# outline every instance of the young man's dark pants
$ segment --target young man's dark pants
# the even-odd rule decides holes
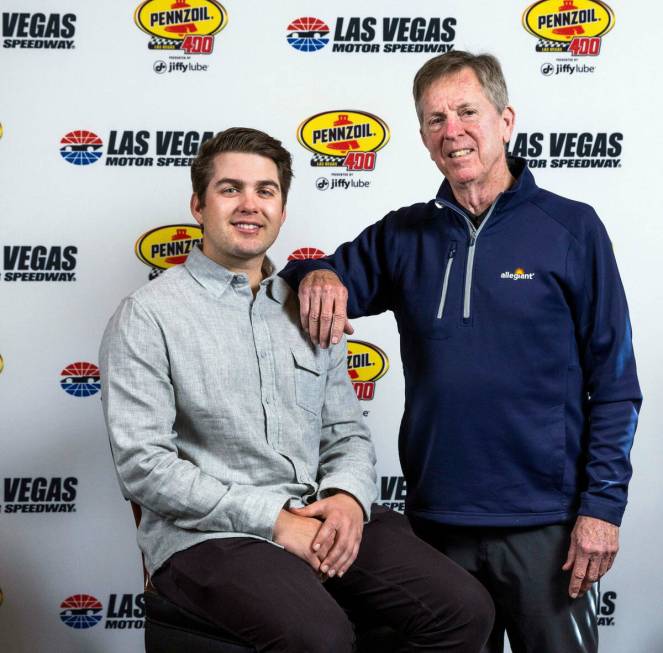
[[[343,577],[330,579],[323,584],[314,570],[302,559],[270,543],[250,538],[212,539],[175,554],[154,574],[152,581],[159,592],[183,608],[212,622],[262,651],[296,653],[349,653],[353,649],[354,635],[351,619],[389,625],[399,633],[403,651],[440,651],[458,653],[479,653],[491,632],[494,610],[489,594],[473,577],[414,535],[407,520],[399,514],[374,505],[370,523],[365,525],[357,559]]]
[[[566,560],[573,523],[526,528],[495,528],[450,526],[410,516],[414,532],[471,573],[488,589],[495,603],[496,613],[495,625],[484,653],[503,653],[505,630],[513,653],[594,653],[598,652],[597,597],[595,586],[581,598],[571,599],[567,593],[571,574],[560,569]]]

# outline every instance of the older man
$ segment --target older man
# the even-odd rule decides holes
[[[641,399],[633,355],[627,306],[608,235],[592,208],[538,188],[524,160],[507,158],[506,148],[515,124],[499,62],[492,56],[453,51],[427,61],[414,78],[414,94],[422,141],[444,178],[435,200],[394,211],[324,260],[291,263],[282,274],[294,286],[300,283],[301,320],[315,342],[337,342],[346,322],[345,301],[350,318],[393,310],[398,324],[405,377],[405,407],[399,441],[400,459],[409,490],[405,509],[417,532],[480,579],[493,595],[498,615],[488,650],[502,651],[505,628],[516,653],[577,653],[597,650],[596,597],[591,585],[610,569],[618,549],[618,535],[631,474],[629,459]]]

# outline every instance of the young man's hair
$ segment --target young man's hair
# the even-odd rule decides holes
[[[506,84],[499,61],[493,56],[489,54],[483,54],[475,55],[468,52],[457,50],[453,50],[430,59],[419,69],[415,76],[413,84],[413,94],[420,125],[423,118],[422,112],[421,99],[424,93],[434,82],[443,77],[460,71],[465,68],[473,70],[487,97],[500,114],[508,104],[508,93]]]
[[[282,145],[280,141],[259,130],[249,128],[233,127],[217,133],[214,137],[205,141],[201,146],[198,153],[191,166],[191,176],[193,191],[197,195],[203,207],[205,203],[205,194],[214,172],[214,158],[218,155],[226,152],[247,153],[263,156],[272,160],[277,168],[283,203],[285,205],[293,174],[292,169],[292,158],[290,154]]]

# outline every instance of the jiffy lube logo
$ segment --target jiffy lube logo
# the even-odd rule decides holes
[[[299,127],[297,134],[300,144],[315,154],[310,162],[313,167],[344,167],[348,170],[357,171],[369,171],[375,168],[377,152],[387,144],[390,136],[387,124],[380,118],[367,112],[350,110],[336,110],[319,113],[304,120]]]
[[[134,13],[134,19],[137,26],[152,37],[147,47],[151,50],[180,50],[188,54],[211,54],[214,44],[214,36],[226,26],[228,21],[228,13],[222,5],[214,0],[146,0],[137,7]]]
[[[162,271],[185,262],[193,247],[197,244],[202,242],[202,230],[199,225],[185,224],[175,224],[155,228],[141,235],[135,243],[135,252],[138,259],[153,270],[152,278]]]
[[[526,8],[522,19],[524,28],[539,39],[536,46],[536,52],[553,53],[568,53],[574,56],[597,56],[601,48],[601,39],[614,27],[615,19],[614,13],[608,5],[598,0],[540,0]]]
[[[368,342],[347,340],[347,362],[348,374],[351,380],[358,399],[363,400],[373,400],[375,392],[375,382],[384,376],[389,368],[389,362],[386,353],[378,347]]]

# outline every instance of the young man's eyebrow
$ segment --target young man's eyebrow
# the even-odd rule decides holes
[[[242,180],[226,177],[217,180],[214,184],[214,186],[217,187],[227,184],[241,188],[245,186],[246,182]],[[266,179],[262,180],[259,180],[254,183],[256,187],[272,186],[278,190],[280,188],[279,184],[275,181],[270,179]]]

